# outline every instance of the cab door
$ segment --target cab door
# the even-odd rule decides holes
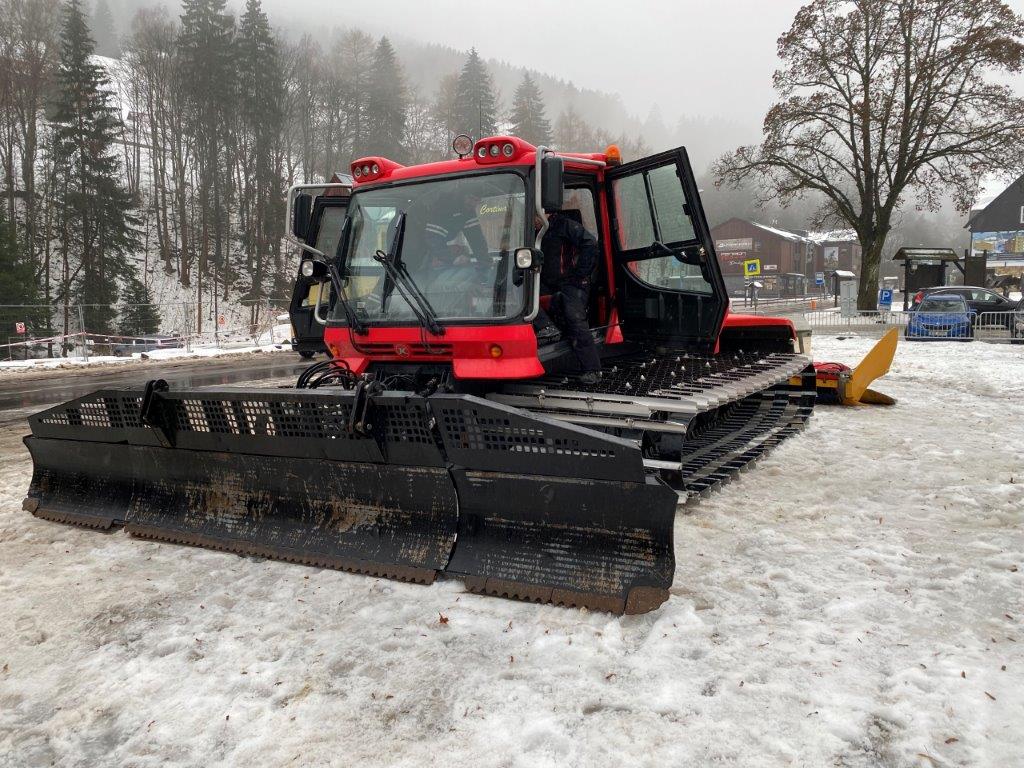
[[[293,332],[293,348],[305,355],[327,351],[323,341],[323,328],[315,318],[315,306],[319,301],[323,306],[320,314],[327,316],[335,301],[330,283],[319,277],[305,277],[298,271],[289,308],[289,316]],[[339,244],[341,230],[349,202],[349,194],[318,196],[313,208],[309,230],[309,242],[330,258],[334,257]]]
[[[710,349],[714,346],[728,306],[727,293],[689,160],[685,148],[679,148],[607,170],[605,176],[616,271],[617,299],[623,334],[627,340],[659,342]]]

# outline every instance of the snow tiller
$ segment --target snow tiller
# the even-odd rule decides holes
[[[170,390],[161,380],[130,390],[104,390],[34,415],[26,442],[35,464],[25,508],[40,518],[101,529],[123,527],[133,535],[425,583],[441,574],[456,576],[475,592],[625,613],[649,612],[667,599],[674,575],[673,524],[678,501],[714,488],[804,425],[816,398],[814,368],[794,351],[794,326],[778,318],[729,316],[727,295],[686,153],[680,149],[622,165],[616,147],[596,154],[558,154],[511,137],[455,141],[458,160],[406,168],[379,156],[354,162],[352,196],[331,195],[329,187],[295,187],[288,196],[289,237],[306,252],[300,274],[318,280],[309,297],[332,359],[310,367],[291,388]],[[602,255],[591,279],[587,319],[604,368],[599,378],[581,375],[573,345],[557,336],[539,343],[532,322],[552,300],[542,289],[543,240],[552,214],[570,218],[596,237]]]

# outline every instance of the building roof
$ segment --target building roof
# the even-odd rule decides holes
[[[893,261],[902,261],[906,262],[923,261],[939,261],[943,262],[952,261],[959,261],[959,257],[953,249],[949,248],[923,248],[901,247],[893,257]]]
[[[835,229],[837,230],[810,232],[808,236],[811,240],[819,244],[826,242],[860,242],[854,229]]]
[[[755,222],[748,222],[754,226],[771,234],[793,242],[814,242],[809,238],[791,231],[785,230]]]
[[[997,194],[993,194],[993,190],[998,188],[998,183],[991,178],[986,180],[983,184],[978,197],[972,207],[968,222],[965,228],[973,232],[982,231],[999,231],[1003,229],[996,220],[1001,215],[1012,209],[1019,203],[1024,204],[1024,175],[1007,185]]]

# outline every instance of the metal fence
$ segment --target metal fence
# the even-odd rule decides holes
[[[990,312],[965,314],[879,311],[863,311],[848,316],[836,309],[799,312],[814,333],[835,335],[844,333],[880,336],[891,328],[899,328],[905,338],[914,340],[935,339],[953,339],[1024,343],[1024,309],[1011,312]]]
[[[281,327],[287,324],[287,301],[271,299],[257,302],[249,301],[237,302],[218,307],[215,314],[209,307],[191,302],[149,304],[83,305],[0,305],[0,361],[69,357],[87,360],[93,356],[122,356],[168,348],[181,348],[190,351],[198,347],[226,348],[269,343],[287,343],[289,334]]]

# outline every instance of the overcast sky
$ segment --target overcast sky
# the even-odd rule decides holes
[[[355,25],[394,35],[466,49],[475,46],[486,57],[528,66],[588,87],[619,93],[628,109],[642,118],[657,104],[669,124],[683,114],[717,116],[759,123],[771,98],[771,75],[777,65],[776,40],[789,26],[803,0],[526,0],[474,2],[450,0],[264,0],[269,13],[281,21],[301,7],[303,17],[327,25]],[[1020,13],[1024,13],[1024,0],[1007,0]],[[1024,91],[1024,78],[1015,81]]]

